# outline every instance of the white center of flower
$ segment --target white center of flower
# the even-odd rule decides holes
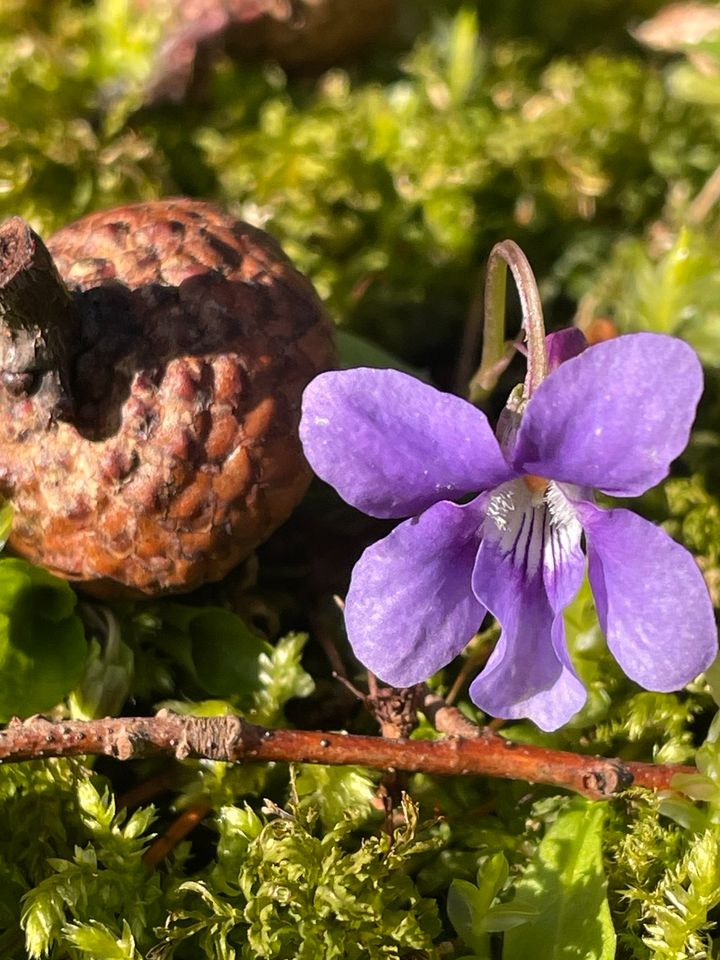
[[[525,477],[503,484],[494,490],[488,502],[482,536],[495,542],[503,554],[510,556],[514,566],[524,570],[526,576],[531,578],[540,572],[542,566],[551,571],[580,543],[582,529],[571,501],[559,484],[536,477]]]

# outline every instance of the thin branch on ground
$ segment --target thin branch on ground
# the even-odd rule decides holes
[[[172,768],[164,770],[142,781],[135,786],[128,789],[118,796],[116,802],[118,807],[132,810],[153,802],[162,794],[177,790],[183,781],[183,768],[175,764]]]
[[[195,828],[211,811],[212,807],[206,803],[196,803],[181,813],[161,836],[157,837],[143,855],[143,862],[149,867],[154,868],[169,855]]]
[[[165,755],[179,759],[202,758],[229,762],[290,762],[332,765],[359,765],[388,771],[399,770],[436,774],[498,777],[552,785],[596,798],[610,797],[634,784],[656,790],[669,789],[674,774],[695,772],[693,767],[644,763],[594,757],[516,743],[483,729],[471,735],[449,736],[435,741],[396,739],[331,732],[263,728],[235,716],[202,717],[182,716],[163,709],[153,717],[112,718],[90,721],[51,721],[41,716],[12,721],[0,734],[0,762],[10,762],[82,755],[105,755],[125,760]],[[440,706],[436,711],[437,725],[458,722],[455,712],[441,716]]]

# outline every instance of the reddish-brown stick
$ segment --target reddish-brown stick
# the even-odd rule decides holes
[[[52,722],[41,716],[11,723],[0,734],[0,762],[15,762],[52,756],[105,755],[127,760],[167,754],[182,759],[193,757],[233,762],[258,762],[279,761],[336,765],[359,765],[385,770],[402,770],[435,774],[499,777],[546,784],[578,792],[592,798],[606,798],[634,784],[656,790],[667,789],[674,774],[694,772],[694,768],[675,765],[658,765],[588,756],[516,743],[467,724],[469,736],[451,736],[437,740],[409,740],[328,732],[262,728],[235,716],[204,718],[181,716],[164,709],[152,717]]]
[[[150,868],[156,867],[182,840],[186,838],[205,817],[212,811],[210,804],[199,802],[185,810],[179,815],[162,835],[157,838],[145,852],[143,856],[143,862]]]

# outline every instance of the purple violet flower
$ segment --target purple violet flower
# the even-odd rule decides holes
[[[512,399],[500,420],[498,442],[484,414],[471,404],[395,370],[362,368],[321,374],[305,390],[300,434],[309,463],[348,503],[377,518],[411,517],[365,551],[354,569],[345,609],[348,637],[359,660],[388,684],[406,686],[425,680],[459,654],[490,611],[503,627],[500,640],[469,692],[474,702],[493,717],[530,718],[544,731],[559,728],[583,706],[587,694],[568,656],[562,612],[577,594],[585,572],[584,542],[590,583],[610,651],[628,676],[647,689],[667,692],[681,688],[711,664],[718,650],[712,604],[694,557],[658,527],[626,509],[602,509],[594,503],[593,488],[615,497],[635,497],[660,482],[687,443],[702,387],[702,371],[694,351],[679,339],[647,332],[624,336],[589,348],[576,329],[547,337],[550,372],[521,410],[513,411]]]

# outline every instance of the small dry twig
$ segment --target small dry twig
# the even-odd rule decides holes
[[[388,771],[399,770],[436,774],[488,776],[542,783],[571,790],[592,798],[606,798],[634,785],[656,790],[669,789],[674,774],[695,772],[693,767],[633,762],[595,757],[516,743],[484,729],[463,727],[458,711],[436,704],[435,719],[440,729],[463,730],[463,734],[434,741],[397,739],[332,732],[263,728],[234,715],[205,718],[178,715],[164,709],[152,717],[112,718],[90,721],[51,721],[41,716],[12,721],[0,734],[0,762],[84,755],[108,755],[124,761],[167,754],[178,759],[201,758],[230,762],[259,762],[278,761],[335,765],[359,765]]]
[[[210,804],[199,802],[183,811],[170,825],[166,831],[155,840],[143,855],[143,861],[147,867],[153,868],[163,861],[181,841],[185,839],[206,816],[211,812],[212,808]]]

